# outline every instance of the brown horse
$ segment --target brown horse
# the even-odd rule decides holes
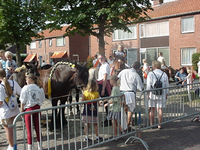
[[[58,101],[60,100],[60,104],[63,105],[66,103],[68,97],[70,92],[73,88],[77,88],[79,89],[87,85],[88,79],[88,75],[89,77],[88,71],[85,65],[83,64],[77,63],[73,64],[66,62],[59,62],[55,64],[55,65],[48,69],[38,69],[37,66],[33,66],[32,70],[33,69],[35,73],[40,74],[39,78],[41,82],[41,84],[45,92],[45,95],[48,96],[48,81],[49,77],[51,80],[51,84],[50,86],[51,90],[52,106],[57,106]],[[60,129],[60,110],[58,114],[56,109],[55,112],[56,119],[57,120],[53,120],[53,110],[52,113],[52,117],[50,126],[50,130],[53,130],[54,121],[56,122],[56,127]],[[63,124],[67,124],[64,113],[65,112],[65,108],[63,108],[62,111],[62,116]]]
[[[111,68],[110,72],[111,70],[110,75],[114,75],[114,74],[118,75],[121,70],[128,68],[125,63],[124,61],[124,57],[123,56],[120,56],[116,57],[113,63],[110,67]]]

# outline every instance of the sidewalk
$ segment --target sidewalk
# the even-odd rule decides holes
[[[156,129],[151,129],[143,131],[141,135],[142,140],[143,140],[148,144],[149,148],[149,150],[199,150],[200,148],[200,122],[191,122],[191,119],[197,115],[193,115],[195,116],[190,116],[186,118],[179,120],[178,120],[162,125],[163,129],[160,130]],[[124,143],[129,136],[128,136],[118,140],[117,142],[113,141],[99,146],[99,147],[90,148],[89,150],[146,150],[140,141],[136,141],[132,144],[129,143],[127,144]]]

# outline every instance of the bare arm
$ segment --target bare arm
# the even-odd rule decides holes
[[[25,104],[21,103],[21,112],[22,112],[26,111],[24,109]]]
[[[103,81],[101,95],[103,96],[105,94],[105,90],[107,82],[107,76],[109,75],[105,74],[103,76]]]

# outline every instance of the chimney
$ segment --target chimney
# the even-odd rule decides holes
[[[163,0],[152,0],[153,2],[153,6],[160,5],[163,3]]]

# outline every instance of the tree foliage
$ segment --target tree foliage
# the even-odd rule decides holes
[[[52,7],[47,14],[48,21],[51,21],[47,26],[53,30],[61,28],[64,23],[70,25],[66,30],[66,35],[73,35],[75,32],[85,36],[87,34],[96,36],[99,40],[99,53],[105,53],[105,47],[104,36],[110,36],[114,30],[119,29],[130,32],[127,25],[142,21],[149,18],[146,13],[150,9],[152,9],[149,0],[72,0],[68,1],[64,0],[45,0],[48,6]]]
[[[38,32],[40,29],[44,29],[45,27],[45,14],[48,7],[47,5],[43,5],[41,0],[1,0],[0,3],[0,43],[2,43],[5,45],[15,45],[16,47],[16,60],[19,66],[20,64],[21,66],[20,48],[25,48],[26,45],[29,45],[32,40],[31,37],[39,37]]]
[[[196,53],[192,54],[192,66],[194,70],[198,71],[198,68],[197,63],[199,62],[200,54],[200,53]]]

